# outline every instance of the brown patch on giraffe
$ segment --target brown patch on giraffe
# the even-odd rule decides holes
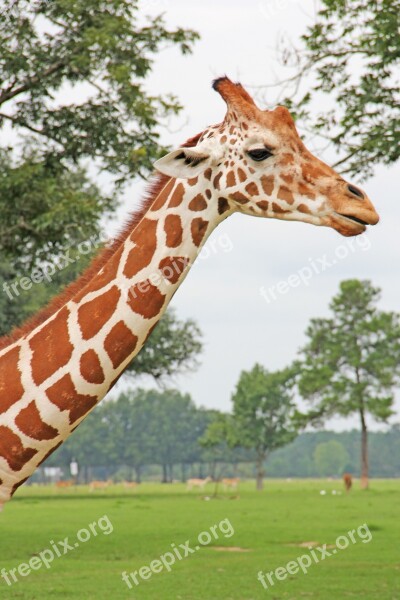
[[[166,243],[168,247],[173,248],[177,247],[182,244],[183,233],[183,229],[181,220],[180,216],[176,215],[168,215],[165,220],[164,225],[164,229],[166,236]]]
[[[272,209],[274,213],[281,214],[290,212],[289,210],[285,210],[281,208],[281,206],[274,202],[272,204]]]
[[[263,210],[268,210],[269,206],[269,202],[267,201],[261,201],[256,203],[259,208]]]
[[[170,195],[175,184],[175,180],[171,179],[159,194],[155,200],[151,207],[151,211],[156,211],[162,208],[168,199]]]
[[[242,128],[246,131],[247,131],[249,127],[247,123],[246,122],[242,122],[241,125]]]
[[[297,208],[298,211],[302,213],[311,214],[311,212],[309,208],[304,204],[300,204]]]
[[[26,408],[22,409],[15,419],[15,423],[22,433],[36,440],[49,440],[53,439],[59,435],[59,431],[43,421],[35,401],[32,401]]]
[[[207,198],[210,199],[211,199],[212,195],[212,193],[210,189],[207,189],[205,192]]]
[[[227,139],[228,139],[226,135],[223,135],[220,140],[221,145],[222,144],[226,143]]]
[[[18,488],[26,482],[29,478],[30,477],[26,477],[21,480],[13,485],[11,492],[11,496],[14,495],[14,494]]]
[[[83,339],[88,340],[95,336],[109,320],[116,310],[121,293],[117,286],[113,286],[110,290],[90,301],[82,305],[78,310],[78,321],[82,334]]]
[[[299,194],[306,196],[313,201],[316,197],[316,193],[311,190],[310,186],[307,185],[302,182],[301,181],[298,185],[297,189]]]
[[[135,246],[130,250],[123,272],[128,279],[133,277],[144,268],[149,265],[154,254],[157,244],[157,238],[156,234],[157,230],[157,221],[144,218],[131,236],[131,240],[135,242]]]
[[[236,179],[235,174],[233,170],[230,170],[227,175],[227,187],[232,187],[236,185]]]
[[[290,204],[293,204],[294,200],[294,198],[293,194],[291,190],[285,186],[280,186],[277,195],[278,198],[285,201]]]
[[[78,303],[87,295],[92,292],[97,291],[105,287],[112,281],[116,278],[122,254],[124,250],[122,246],[121,248],[117,250],[113,256],[109,261],[103,268],[102,272],[96,277],[86,286],[74,297],[74,302]]]
[[[207,207],[207,203],[205,198],[204,198],[203,194],[199,193],[193,198],[189,204],[189,209],[196,212],[205,210]]]
[[[268,176],[265,175],[261,177],[261,181],[262,187],[264,192],[269,196],[271,195],[274,188],[275,179],[273,175]]]
[[[91,410],[96,404],[98,400],[96,396],[79,394],[74,386],[71,375],[67,374],[47,389],[46,393],[50,401],[62,411],[69,411],[69,421],[71,425]]]
[[[293,155],[289,153],[286,153],[282,155],[280,160],[280,164],[285,166],[294,164],[295,160]]]
[[[213,184],[215,188],[219,190],[220,188],[220,180],[222,176],[222,172],[219,172],[215,177],[213,181]]]
[[[240,167],[237,170],[237,174],[240,182],[243,183],[247,178],[245,171]]]
[[[18,367],[20,348],[16,347],[9,351],[0,358],[0,396],[1,400],[0,405],[0,413],[4,413],[23,396],[24,390],[21,380],[21,374]]]
[[[311,163],[303,163],[301,169],[302,167],[302,174],[305,181],[309,182],[313,182],[318,179],[324,177],[332,177],[332,170],[327,165],[319,164],[316,166]]]
[[[206,232],[208,225],[208,221],[206,221],[201,218],[194,218],[191,224],[191,232],[193,243],[198,247],[200,246]]]
[[[157,287],[151,284],[149,280],[145,280],[136,284],[130,288],[128,304],[133,311],[147,319],[153,318],[159,314],[164,304],[166,296],[159,291]]]
[[[230,193],[231,198],[236,202],[240,204],[245,204],[249,202],[249,198],[240,192],[235,192],[231,194]]]
[[[230,206],[228,201],[226,198],[220,197],[218,200],[218,213],[221,215],[230,209]]]
[[[132,333],[132,332],[121,319],[111,330],[104,341],[104,347],[113,365],[114,369],[118,368],[133,352],[135,349],[138,341],[138,337]]]
[[[163,278],[169,281],[170,283],[175,284],[177,283],[180,277],[188,266],[189,262],[187,258],[179,256],[174,256],[170,257],[166,257],[160,261],[159,265]]]
[[[281,174],[280,176],[283,181],[289,185],[291,185],[293,182],[294,177],[293,174],[289,174],[291,173],[287,174]]]
[[[31,361],[32,377],[35,383],[39,385],[47,379],[60,368],[68,363],[72,355],[73,347],[69,338],[68,323],[69,311],[67,307],[63,307],[54,318],[33,336],[29,343],[32,350],[32,357]]]
[[[211,179],[212,174],[212,170],[210,167],[206,169],[204,173],[204,177],[208,180],[210,181]]]
[[[17,435],[8,427],[0,425],[0,456],[6,460],[10,468],[14,471],[20,471],[31,458],[37,454],[38,450],[31,448],[26,448],[22,443],[18,435]]]
[[[169,208],[173,208],[179,206],[182,202],[184,196],[185,190],[185,189],[182,183],[179,183],[175,190],[171,199],[168,205]]]
[[[259,192],[258,187],[255,182],[251,182],[245,187],[247,194],[248,192],[250,196],[255,196],[259,195]]]
[[[188,185],[192,186],[196,185],[196,184],[198,181],[198,177],[193,177],[195,178],[191,178],[187,179],[187,181]]]
[[[102,384],[105,379],[104,373],[97,353],[92,349],[90,349],[81,356],[80,363],[80,372],[83,378],[90,383],[95,384]]]

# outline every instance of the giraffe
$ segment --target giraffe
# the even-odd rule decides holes
[[[27,323],[0,341],[0,506],[9,500],[15,491],[34,471],[71,433],[112,387],[145,343],[211,232],[226,218],[236,212],[248,215],[298,221],[330,227],[345,236],[361,235],[367,224],[376,224],[379,218],[367,195],[309,152],[301,140],[289,111],[280,106],[272,110],[261,110],[242,86],[223,76],[213,82],[213,87],[228,105],[224,121],[206,129],[155,163],[156,174],[139,211],[132,215],[120,235],[96,257],[90,267],[59,296]]]

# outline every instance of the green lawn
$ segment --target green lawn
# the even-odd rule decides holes
[[[90,492],[84,487],[56,491],[50,487],[23,487],[0,515],[0,567],[8,572],[51,546],[51,540],[58,542],[67,537],[72,550],[52,562],[49,569],[43,565],[24,577],[17,573],[18,581],[9,587],[1,578],[0,597],[28,600],[55,598],[81,599],[218,600],[298,599],[305,598],[334,600],[343,598],[400,600],[400,481],[373,481],[369,491],[361,492],[357,481],[351,494],[331,494],[332,490],[342,490],[341,481],[279,481],[267,481],[265,492],[255,493],[253,481],[241,484],[240,498],[231,498],[226,494],[217,499],[204,500],[200,491],[186,492],[183,485],[142,484],[135,492],[116,485],[106,490]],[[305,542],[327,543],[330,553],[337,537],[366,524],[372,534],[371,542],[365,543],[354,533],[356,541],[317,564],[312,564],[306,575],[299,571],[265,590],[257,579],[257,573],[274,571],[310,551],[301,545]],[[189,540],[191,548],[198,545],[197,536],[222,522],[214,531],[220,537],[174,564],[169,572],[165,569],[129,589],[120,576],[123,571],[134,572],[175,548]],[[86,529],[90,538],[76,547],[77,531]],[[88,525],[104,517],[97,527],[97,537],[89,531]],[[205,493],[212,494],[213,485],[209,484]]]

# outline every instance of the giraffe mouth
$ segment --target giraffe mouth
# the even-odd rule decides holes
[[[347,215],[340,213],[336,213],[340,216],[352,221],[361,225],[366,226],[367,226],[371,224],[359,218],[352,215]]]
[[[359,218],[352,215],[348,215],[334,212],[331,216],[328,222],[329,226],[333,227],[337,231],[342,235],[346,237],[350,237],[359,235],[366,231],[366,228],[369,223]]]

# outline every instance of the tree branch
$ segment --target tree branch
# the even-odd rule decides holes
[[[64,61],[58,61],[41,73],[36,75],[29,79],[14,90],[9,88],[0,94],[0,105],[7,101],[24,92],[27,91],[36,85],[40,80],[45,78],[61,69],[65,65]]]

